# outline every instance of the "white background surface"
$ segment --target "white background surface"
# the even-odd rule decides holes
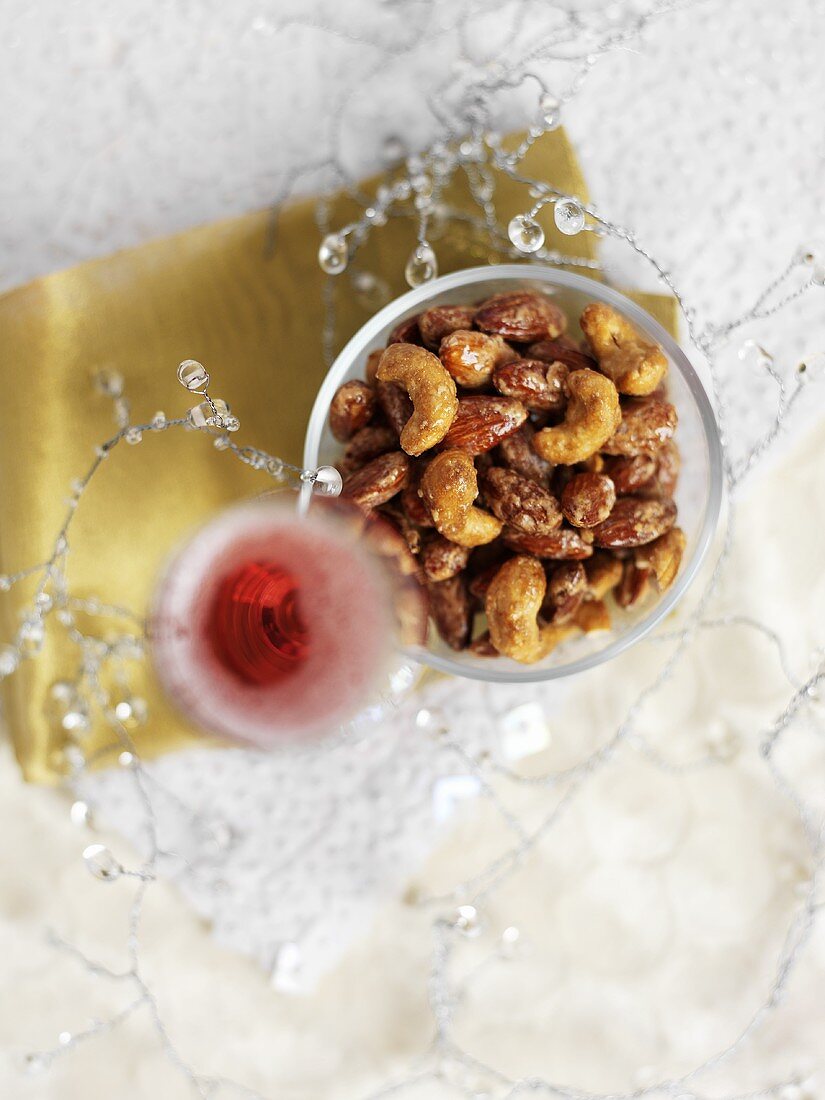
[[[788,695],[769,646],[745,629],[704,636],[672,689],[645,715],[644,728],[679,759],[691,759],[720,728],[741,747],[733,763],[674,778],[627,756],[607,784],[595,782],[537,861],[495,902],[490,932],[516,922],[535,946],[524,963],[476,988],[462,1039],[510,1072],[543,1074],[592,1089],[631,1088],[652,1076],[683,1071],[731,1040],[768,993],[773,966],[805,877],[797,829],[760,771],[757,743]],[[386,133],[402,133],[414,145],[436,134],[419,93],[451,64],[449,35],[424,40],[374,84],[358,82],[365,56],[405,41],[420,5],[297,3],[295,24],[274,35],[274,10],[261,3],[116,3],[5,0],[0,11],[0,284],[7,287],[49,270],[209,219],[266,205],[308,159],[341,143],[354,170],[373,166]],[[705,322],[733,315],[824,222],[825,19],[814,3],[716,2],[664,18],[641,46],[602,60],[566,116],[594,196],[611,219],[629,224],[672,272]],[[356,942],[312,996],[298,1000],[273,991],[257,966],[216,946],[207,929],[171,890],[160,886],[145,926],[148,963],[177,1042],[200,1069],[224,1072],[278,1096],[358,1096],[419,1054],[429,1039],[422,978],[428,956],[427,917],[395,900],[381,906]],[[118,991],[95,982],[45,945],[48,926],[118,966],[125,933],[126,884],[103,888],[86,874],[77,857],[88,838],[71,827],[59,795],[22,788],[7,749],[0,770],[0,819],[5,851],[0,884],[2,1095],[49,1098],[188,1096],[140,1017],[121,1034],[72,1054],[46,1078],[20,1081],[17,1057],[118,1008]],[[783,632],[798,677],[807,675],[809,651],[824,644],[825,600],[817,532],[825,515],[822,453],[815,440],[796,441],[779,467],[755,476],[718,611],[754,613]],[[797,972],[786,1004],[766,1029],[706,1085],[746,1091],[793,1073],[815,1073],[825,1027],[821,998],[825,951],[821,928]],[[657,664],[653,646],[577,685],[550,721],[549,767],[562,766],[600,742]],[[496,832],[483,815],[419,873],[429,885],[448,886],[475,870],[466,861],[496,852]],[[798,312],[771,350],[788,362],[823,337],[815,302]],[[789,753],[821,793],[824,768],[821,716],[815,715]],[[487,22],[474,43],[481,66],[496,53]],[[189,775],[196,761],[170,762],[166,779]],[[541,805],[519,795],[517,808],[529,818]],[[435,18],[446,26],[454,16],[445,4]],[[735,395],[749,383],[730,373]]]

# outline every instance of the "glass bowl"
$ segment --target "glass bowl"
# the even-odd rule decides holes
[[[368,353],[385,345],[389,332],[404,318],[436,305],[475,303],[496,293],[531,287],[553,296],[568,316],[572,328],[585,305],[596,300],[615,307],[641,331],[660,345],[669,359],[668,396],[678,411],[679,421],[676,438],[683,458],[676,498],[679,512],[678,522],[686,534],[686,548],[679,574],[672,587],[653,603],[625,611],[614,609],[612,630],[571,638],[536,665],[522,665],[505,657],[487,658],[448,649],[431,625],[427,645],[406,651],[410,657],[443,672],[490,682],[524,683],[557,679],[592,668],[620,654],[652,630],[679,602],[696,574],[712,540],[720,512],[723,484],[721,443],[711,404],[697,373],[674,339],[652,316],[616,290],[588,278],[549,267],[524,263],[467,269],[444,276],[404,294],[377,313],[349,341],[333,363],[319,391],[309,420],[303,459],[306,468],[335,464],[343,449],[328,429],[328,412],[332,397],[343,382],[363,377]]]

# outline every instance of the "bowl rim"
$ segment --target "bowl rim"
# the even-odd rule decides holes
[[[442,292],[492,280],[532,280],[590,294],[615,307],[659,342],[685,381],[699,413],[708,457],[708,494],[701,528],[689,561],[684,564],[674,585],[658,600],[645,617],[600,650],[565,664],[548,667],[532,666],[497,668],[484,665],[469,665],[422,647],[406,647],[403,651],[408,657],[442,672],[484,682],[507,683],[533,683],[566,678],[614,659],[650,633],[674,608],[691,585],[708,552],[719,522],[724,488],[722,444],[712,405],[701,379],[679,344],[655,318],[625,295],[598,280],[543,264],[517,263],[468,268],[452,272],[414,288],[383,307],[352,336],[333,361],[315,399],[306,431],[303,461],[306,468],[315,469],[329,405],[342,377],[353,361],[384,328]]]

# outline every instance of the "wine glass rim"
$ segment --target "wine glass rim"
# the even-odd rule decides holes
[[[353,360],[389,325],[441,293],[482,282],[519,280],[537,282],[580,291],[615,307],[661,345],[684,380],[698,412],[707,452],[708,466],[707,496],[701,528],[688,561],[684,563],[675,582],[644,617],[601,649],[561,665],[494,668],[493,662],[482,665],[467,664],[421,646],[404,648],[405,655],[438,671],[481,681],[507,683],[552,681],[583,672],[615,658],[643,638],[672,611],[692,582],[706,556],[714,536],[721,511],[724,484],[721,440],[712,405],[699,375],[674,337],[649,313],[618,290],[588,277],[547,265],[513,263],[464,269],[436,278],[396,298],[367,321],[344,346],[331,365],[317,395],[308,424],[304,452],[304,466],[311,469],[316,466],[324,426],[332,397]]]

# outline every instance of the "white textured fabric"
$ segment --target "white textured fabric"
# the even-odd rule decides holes
[[[766,779],[757,748],[790,691],[769,638],[745,624],[701,631],[672,684],[640,712],[638,726],[667,760],[703,760],[710,746],[721,759],[676,776],[629,750],[583,787],[558,827],[490,905],[485,944],[513,923],[533,947],[525,959],[486,967],[468,990],[460,1037],[471,1050],[513,1075],[537,1073],[590,1089],[620,1089],[692,1067],[732,1040],[764,999],[806,875],[798,827]],[[142,940],[175,1038],[198,1068],[231,1074],[272,1095],[357,1096],[425,1050],[430,1033],[424,1002],[429,916],[397,900],[411,877],[424,892],[450,891],[514,841],[497,811],[481,798],[459,810],[449,839],[432,815],[433,784],[462,770],[454,752],[416,734],[405,707],[390,725],[324,756],[266,759],[255,753],[202,750],[168,756],[151,767],[170,848],[191,859],[185,843],[198,843],[198,871],[170,858],[168,871],[218,940],[273,967],[279,943],[300,945],[280,957],[279,984],[299,986],[306,996],[287,999],[235,954],[220,952],[170,891],[162,893],[148,914]],[[175,3],[151,8],[129,0],[114,8],[7,0],[4,81],[19,106],[7,123],[6,145],[30,151],[0,175],[5,283],[175,228],[266,203],[306,155],[324,104],[340,102],[354,169],[374,164],[381,136],[396,130],[420,143],[436,133],[419,100],[422,83],[448,66],[446,42],[423,43],[405,70],[381,84],[381,126],[351,127],[370,101],[372,83],[345,97],[368,46],[347,36],[397,34],[398,5],[303,5],[290,38],[273,40],[265,6]],[[813,2],[712,1],[660,19],[641,46],[601,60],[565,116],[596,201],[608,219],[625,224],[668,269],[704,324],[729,318],[755,297],[800,244],[813,244],[824,220],[825,23]],[[71,972],[37,938],[44,921],[118,963],[127,884],[106,892],[69,864],[86,841],[63,823],[53,794],[22,791],[7,762],[1,806],[8,849],[22,855],[4,871],[3,957],[15,1003],[2,1019],[14,1049],[51,1045],[60,1028],[83,1026],[88,1002],[102,1016],[118,1006],[117,992]],[[795,678],[804,678],[825,614],[818,531],[825,516],[825,465],[816,434],[800,447],[793,423],[783,461],[754,471],[714,616],[751,615],[782,634]],[[604,741],[665,658],[667,642],[651,642],[558,692],[433,684],[415,701],[442,705],[463,745],[497,751],[508,727],[540,725],[530,704],[542,705],[551,746],[528,766],[542,772],[571,766]],[[785,1005],[739,1054],[702,1082],[702,1088],[748,1091],[794,1073],[822,1073],[824,946],[821,927],[795,974]],[[136,1023],[124,1035],[80,1052],[28,1091],[44,1098],[127,1092],[130,1097],[190,1095],[154,1047],[150,1026]],[[732,342],[723,380],[743,455],[769,423],[770,390]],[[786,375],[821,333],[822,300],[810,296],[778,324],[751,326],[741,337],[765,342]],[[782,753],[822,809],[823,714],[813,705]],[[141,846],[121,775],[90,780],[104,820]],[[531,828],[553,804],[545,788],[518,787],[501,796]],[[648,283],[648,273],[616,244],[607,253],[621,283]],[[181,828],[176,798],[204,815],[200,841]],[[10,1096],[22,1088],[11,1061],[0,1077]],[[332,20],[340,35],[312,29],[315,17]],[[477,45],[481,65],[496,53],[489,38]]]

